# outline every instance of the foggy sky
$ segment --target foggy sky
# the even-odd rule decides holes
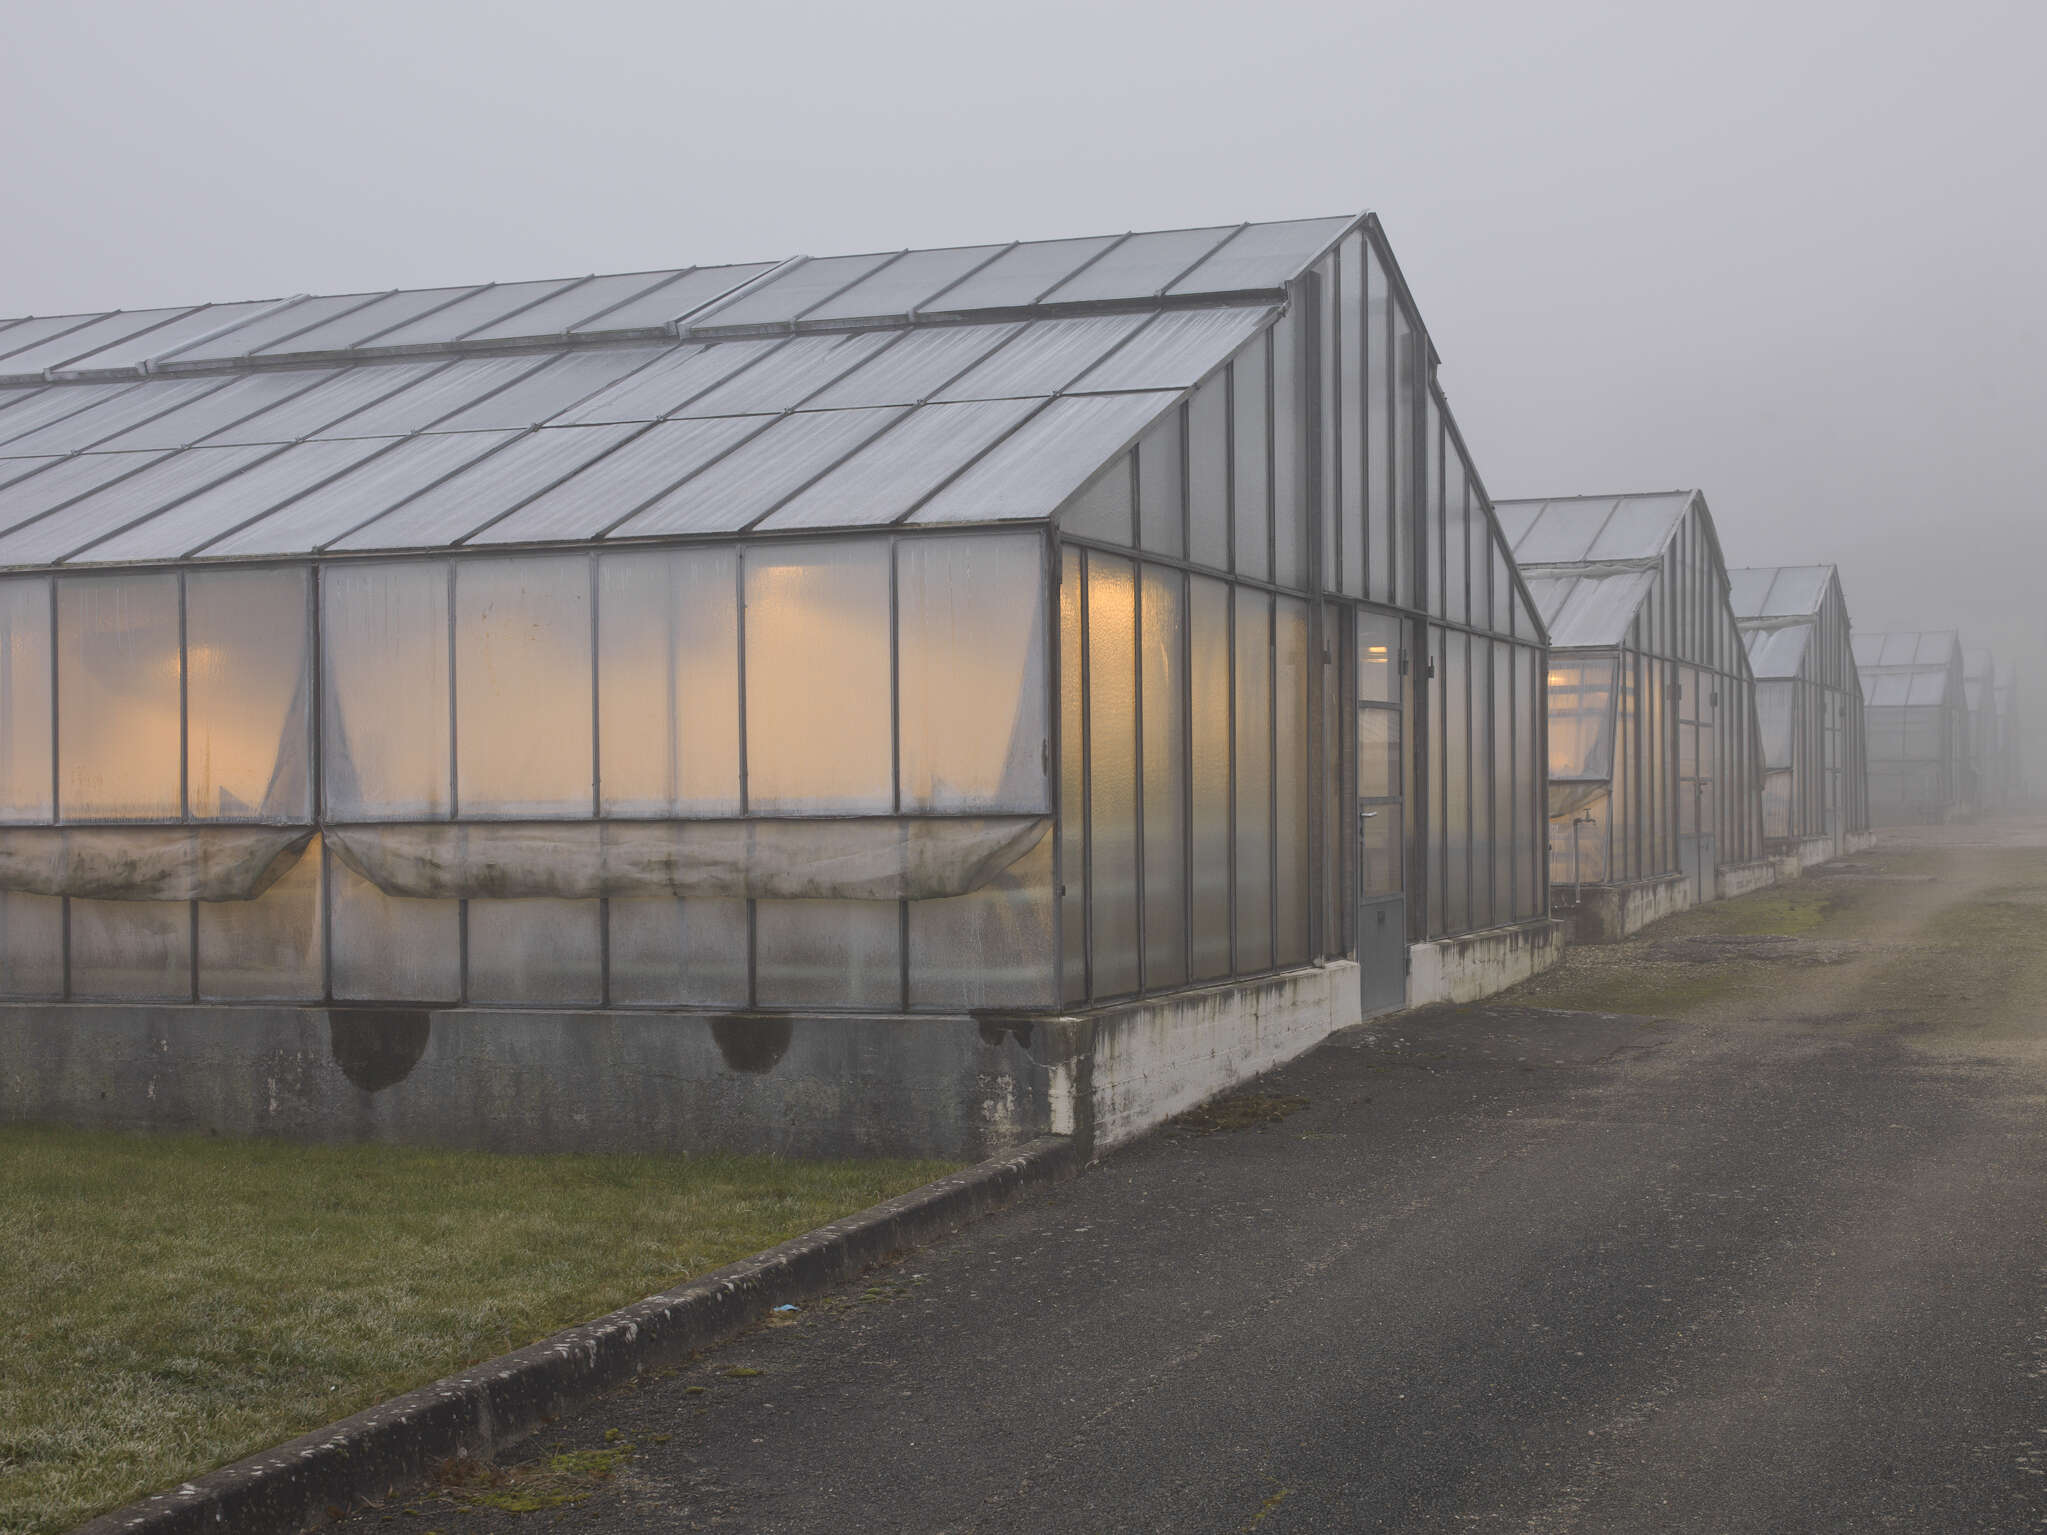
[[[1957,626],[2020,665],[2030,713],[2047,725],[2042,282],[2047,269],[2047,8],[2035,3],[1631,3],[1173,4],[1144,0],[981,6],[906,0],[738,6],[499,0],[488,3],[102,3],[10,6],[0,74],[9,217],[0,255],[0,313],[38,313],[534,277],[1350,212],[1379,212],[1444,359],[1443,386],[1496,498],[1696,486],[1706,491],[1730,565],[1836,562],[1858,628]],[[2047,769],[2047,732],[2033,729],[2030,760]]]

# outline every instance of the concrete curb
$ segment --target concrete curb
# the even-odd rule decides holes
[[[90,1521],[73,1535],[179,1535],[200,1531],[258,1535],[296,1531],[420,1478],[451,1457],[487,1455],[517,1442],[606,1391],[727,1339],[780,1303],[825,1291],[893,1252],[928,1242],[1009,1203],[1032,1188],[1074,1176],[1086,1162],[1085,1147],[1066,1137],[1045,1137],[666,1292],[392,1399],[297,1439]]]

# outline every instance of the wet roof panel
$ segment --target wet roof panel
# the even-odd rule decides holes
[[[696,322],[712,328],[791,324],[803,314],[896,258],[896,252],[806,259],[766,279],[739,296],[701,315]]]
[[[566,334],[582,323],[673,281],[681,273],[671,270],[590,278],[536,304],[466,334],[464,341],[483,342],[541,338]]]
[[[1031,324],[1019,335],[935,396],[942,401],[1050,395],[1064,390],[1147,324],[1152,317],[1144,314],[1120,314],[1042,321]]]
[[[1007,249],[1000,244],[909,252],[804,313],[800,318],[805,326],[908,314],[945,289],[954,285]]]
[[[888,330],[852,333],[800,336],[789,340],[758,361],[668,413],[675,417],[714,416],[780,412],[800,407],[819,390],[875,355],[898,337]]]
[[[78,331],[87,325],[111,318],[107,315],[97,313],[26,318],[16,322],[0,334],[0,376],[26,370],[15,368],[10,360],[54,338]]]
[[[1813,630],[1811,624],[1790,624],[1779,628],[1753,630],[1743,635],[1753,674],[1759,679],[1790,679],[1801,675]]]
[[[1355,222],[1350,216],[1249,225],[1244,227],[1167,290],[1172,294],[1279,288],[1299,274]]]
[[[1657,558],[1680,524],[1690,504],[1692,496],[1688,493],[1621,497],[1584,558],[1592,562]]]
[[[41,374],[141,334],[149,333],[194,310],[188,306],[142,311],[116,312],[77,328],[65,327],[54,330],[44,342],[19,347],[0,360],[0,377]]]
[[[264,315],[281,306],[279,300],[248,303],[210,305],[62,364],[56,372],[86,376],[136,369],[155,358],[176,354],[180,349]]]
[[[116,481],[49,514],[16,527],[0,538],[0,566],[49,564],[247,468],[279,450],[267,447],[195,448],[163,456],[135,474]]]
[[[1004,400],[921,406],[782,506],[758,526],[765,530],[879,525],[897,521],[1039,407],[1035,400]]]
[[[1164,293],[1216,251],[1235,230],[1231,226],[1132,234],[1043,296],[1041,302],[1052,304],[1120,298],[1146,297]]]
[[[97,403],[85,410],[64,415],[35,430],[10,438],[0,449],[0,454],[26,455],[83,451],[224,388],[231,380],[216,376],[197,379],[185,379],[99,394]]]
[[[14,454],[13,443],[49,425],[105,403],[142,386],[130,381],[52,386],[33,391],[33,397],[17,403],[0,415],[0,455]]]
[[[523,355],[514,357],[461,359],[423,374],[411,387],[391,395],[315,434],[324,437],[349,436],[396,436],[426,430],[488,398],[555,360],[548,356]]]
[[[1021,243],[943,291],[933,294],[920,308],[926,313],[948,313],[1031,306],[1117,242],[1114,235]]]
[[[773,269],[774,262],[696,268],[659,287],[585,320],[572,328],[573,334],[590,335],[664,327]]]
[[[567,289],[580,285],[585,279],[560,279],[500,284],[476,290],[464,298],[359,343],[375,349],[446,344],[492,326]]]
[[[9,531],[104,486],[120,477],[141,471],[159,459],[160,455],[146,454],[80,455],[56,460],[35,460],[45,467],[0,489],[0,531]]]
[[[188,381],[208,386],[204,393],[182,405],[93,444],[93,451],[170,449],[194,444],[228,429],[251,416],[291,400],[335,376],[331,370],[265,372]],[[76,418],[89,423],[91,418]]]
[[[280,357],[312,352],[346,351],[377,336],[381,332],[398,329],[426,314],[455,303],[480,290],[474,285],[392,292],[367,305],[342,312],[310,330],[286,335],[252,350],[251,355]]]
[[[387,295],[383,293],[367,292],[341,295],[303,298],[251,319],[212,339],[193,343],[179,350],[168,362],[173,369],[188,369],[196,365],[243,358],[273,344],[281,343],[364,309]]]
[[[1175,389],[1188,388],[1202,381],[1279,315],[1276,307],[1175,311],[1159,314],[1121,346],[1072,382],[1072,392]]]
[[[1020,323],[940,326],[902,332],[892,344],[808,400],[810,409],[923,403],[1021,331]]]
[[[590,424],[615,421],[651,421],[667,417],[742,369],[757,364],[787,343],[782,337],[677,346],[651,364],[556,418],[555,425]]]
[[[915,511],[910,521],[919,524],[1045,520],[1177,402],[1178,393],[1158,392],[1073,397],[1052,401]]]
[[[652,345],[568,351],[518,378],[515,383],[435,423],[435,431],[486,430],[532,426],[550,420],[661,357],[670,348]]]
[[[1636,614],[1656,582],[1654,570],[1628,570],[1605,575],[1530,574],[1526,583],[1554,648],[1614,648],[1624,643]]]
[[[207,445],[293,441],[315,435],[449,365],[446,361],[349,367],[321,374],[325,381],[203,439]]]

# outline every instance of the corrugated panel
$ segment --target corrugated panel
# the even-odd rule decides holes
[[[1774,568],[1735,568],[1728,571],[1730,586],[1729,607],[1738,618],[1766,616],[1768,592],[1780,572]]]
[[[912,251],[799,316],[805,324],[907,314],[1005,249],[1002,245],[982,246]]]
[[[671,350],[667,356],[557,417],[555,425],[572,425],[619,421],[650,421],[663,418],[746,367],[758,363],[787,342],[780,338],[684,345]]]
[[[777,420],[772,426],[666,494],[614,530],[610,537],[621,538],[683,533],[740,531],[904,414],[899,408],[798,413]]]
[[[290,555],[315,551],[504,444],[514,433],[444,434],[403,440],[336,481],[315,490],[200,552],[209,557]]]
[[[1167,290],[1172,295],[1280,287],[1298,275],[1355,221],[1348,217],[1263,223],[1247,226]]]
[[[1520,564],[1581,563],[1617,504],[1610,498],[1595,499],[1550,501],[1544,504],[1538,515],[1516,543],[1513,553]]]
[[[926,406],[919,408],[785,504],[759,525],[764,530],[878,525],[896,521],[1021,422],[1039,403],[1027,399]]]
[[[1831,572],[1830,567],[1821,566],[1779,568],[1767,599],[1766,615],[1771,616],[1797,616],[1818,613],[1823,605]]]
[[[1535,581],[1529,582],[1554,648],[1616,647],[1624,642],[1637,611],[1654,585],[1655,571],[1641,570],[1600,577],[1570,578],[1544,594],[1535,594]]]
[[[1811,626],[1801,624],[1773,630],[1751,632],[1747,637],[1751,668],[1758,678],[1797,678],[1801,673],[1812,630]]]
[[[869,332],[851,334],[802,336],[789,341],[768,356],[670,413],[677,417],[715,416],[777,412],[797,408],[814,394],[880,351],[896,338],[892,332]]]
[[[561,355],[501,391],[435,424],[436,431],[485,430],[534,426],[562,413],[662,356],[670,348],[661,344],[571,351]]]
[[[628,302],[674,280],[681,272],[670,270],[595,277],[563,291],[538,304],[466,334],[462,339],[471,342],[496,341],[518,338],[541,338],[565,334],[606,310]]]
[[[4,418],[4,413],[8,408],[37,394],[45,387],[55,387],[33,384],[21,384],[9,386],[0,387],[0,418]]]
[[[573,327],[578,334],[597,334],[664,326],[719,298],[772,269],[774,263],[764,262],[693,269],[668,285]]]
[[[39,374],[90,353],[161,326],[192,311],[189,305],[155,310],[114,312],[81,328],[66,329],[39,345],[21,346],[0,361],[0,376]]]
[[[377,348],[447,344],[475,331],[492,325],[551,296],[580,283],[581,279],[554,279],[501,284],[477,290],[461,300],[393,329],[366,339],[358,345]]]
[[[960,325],[923,328],[900,333],[898,340],[806,403],[811,409],[922,403],[1023,329],[1020,323],[989,325]]]
[[[203,381],[217,387],[185,404],[95,444],[95,451],[174,448],[194,444],[267,408],[286,402],[335,375],[329,371],[293,371],[263,371],[237,376],[224,383],[216,376]],[[135,398],[139,400],[170,387],[160,381],[146,382]]]
[[[56,461],[41,460],[47,467],[0,490],[0,531],[9,531],[72,500],[92,492],[125,475],[136,473],[159,460],[160,455],[127,454],[123,455],[87,455],[63,458]]]
[[[41,565],[51,563],[246,468],[277,449],[265,447],[191,449],[163,456],[132,476],[106,486],[52,514],[17,527],[0,538],[0,565]]]
[[[418,383],[315,434],[322,437],[406,435],[427,429],[555,360],[549,356],[529,356],[461,359],[422,378]]]
[[[0,454],[13,454],[13,442],[50,424],[64,420],[82,411],[102,405],[142,386],[131,381],[50,386],[34,391],[34,397],[16,404],[0,417]]]
[[[1177,394],[1163,393],[1075,397],[1051,402],[917,510],[910,520],[914,524],[967,523],[1046,519],[1177,401]]]
[[[1024,242],[948,289],[933,295],[922,307],[926,312],[941,313],[1027,306],[1035,303],[1040,295],[1059,285],[1116,242],[1116,235]]]
[[[214,339],[194,345],[178,352],[172,363],[182,365],[239,358],[313,330],[362,309],[386,295],[378,293],[357,293],[306,298],[285,308],[254,319]]]
[[[1689,493],[1620,498],[1605,526],[1591,544],[1586,558],[1593,561],[1657,558],[1683,518],[1692,500]]]
[[[1124,390],[1184,389],[1199,383],[1276,317],[1277,307],[1177,311],[1157,315],[1138,334],[1072,383],[1073,392]]]
[[[518,438],[502,449],[331,545],[340,551],[443,546],[452,544],[578,470],[642,428],[632,424],[540,430]]]
[[[3,448],[10,455],[75,452],[94,446],[170,411],[211,394],[228,384],[227,378],[215,377],[169,381],[151,381],[124,393],[112,394],[89,410],[58,419],[43,428],[10,439]]]
[[[254,302],[207,306],[151,330],[107,345],[87,355],[77,356],[61,365],[58,371],[90,374],[102,371],[139,368],[145,362],[227,327],[263,314],[277,307],[278,299]]]
[[[468,540],[472,543],[489,544],[594,539],[748,437],[767,428],[774,418],[750,416],[660,422]]]
[[[178,559],[227,534],[285,502],[350,469],[389,445],[380,439],[347,439],[297,444],[102,542],[72,555],[70,563],[100,563]]]
[[[324,384],[205,438],[206,445],[294,441],[318,434],[368,406],[415,384],[450,365],[444,361],[353,366],[329,373]]]
[[[1032,322],[1016,337],[939,394],[938,400],[962,400],[1013,397],[1042,397],[1062,391],[1116,347],[1143,327],[1150,315],[1113,315]]]
[[[720,327],[786,323],[892,260],[895,252],[806,260],[768,280],[729,303],[699,317],[699,324]]]
[[[473,284],[452,287],[398,291],[304,332],[290,335],[256,350],[265,356],[288,356],[302,353],[346,350],[375,337],[377,333],[398,328],[439,307],[450,305],[481,290]]]
[[[1132,235],[1100,258],[1044,296],[1043,303],[1058,303],[1149,296],[1161,293],[1220,246],[1233,231],[1229,226]]]
[[[28,370],[15,367],[10,360],[56,337],[77,332],[85,326],[113,318],[104,312],[98,313],[26,318],[9,327],[6,332],[0,334],[0,376]]]

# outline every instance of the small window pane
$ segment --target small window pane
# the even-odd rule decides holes
[[[190,813],[196,818],[303,820],[310,812],[308,717],[308,572],[303,569],[193,572],[187,576],[188,774]]]
[[[1138,776],[1136,727],[1137,621],[1135,570],[1130,561],[1097,553],[1088,559],[1087,624],[1089,780],[1089,832],[1091,865],[1092,993],[1097,998],[1134,992],[1138,987]]]
[[[623,1004],[722,1006],[742,1007],[747,1003],[749,959],[747,901],[735,899],[612,899],[608,905],[612,1001]]]
[[[323,704],[324,793],[328,814],[335,819],[446,819],[450,806],[447,567],[430,562],[332,566],[322,572],[323,657],[327,683]]]
[[[189,903],[71,899],[69,903],[70,925],[71,992],[76,997],[147,1000],[188,1000],[191,993],[191,908]]]
[[[52,813],[51,590],[48,578],[33,577],[0,581],[0,822],[46,822]]]
[[[586,816],[593,813],[594,731],[590,604],[591,566],[586,556],[568,556],[461,562],[456,569],[456,665],[458,805],[463,816]]]
[[[1208,980],[1230,974],[1232,958],[1231,909],[1231,685],[1230,587],[1219,581],[1190,577],[1190,677],[1192,708],[1190,719],[1194,977]]]
[[[267,892],[253,901],[198,902],[199,995],[204,999],[245,1000],[309,1000],[321,998],[324,990],[321,907],[323,883],[321,845],[317,837],[300,858]]]
[[[468,902],[469,1001],[476,1002],[591,1004],[602,1001],[600,904],[597,900],[511,899]]]
[[[333,951],[331,961],[333,995],[342,1000],[444,1002],[460,998],[460,902],[453,900],[421,900],[389,897],[335,859],[329,861],[329,892]]]
[[[169,573],[62,579],[58,584],[59,804],[64,819],[176,819],[180,814],[180,668],[178,576]]]
[[[896,1010],[902,1006],[900,904],[882,901],[764,900],[756,902],[758,1001],[770,1007],[831,1006]]]

